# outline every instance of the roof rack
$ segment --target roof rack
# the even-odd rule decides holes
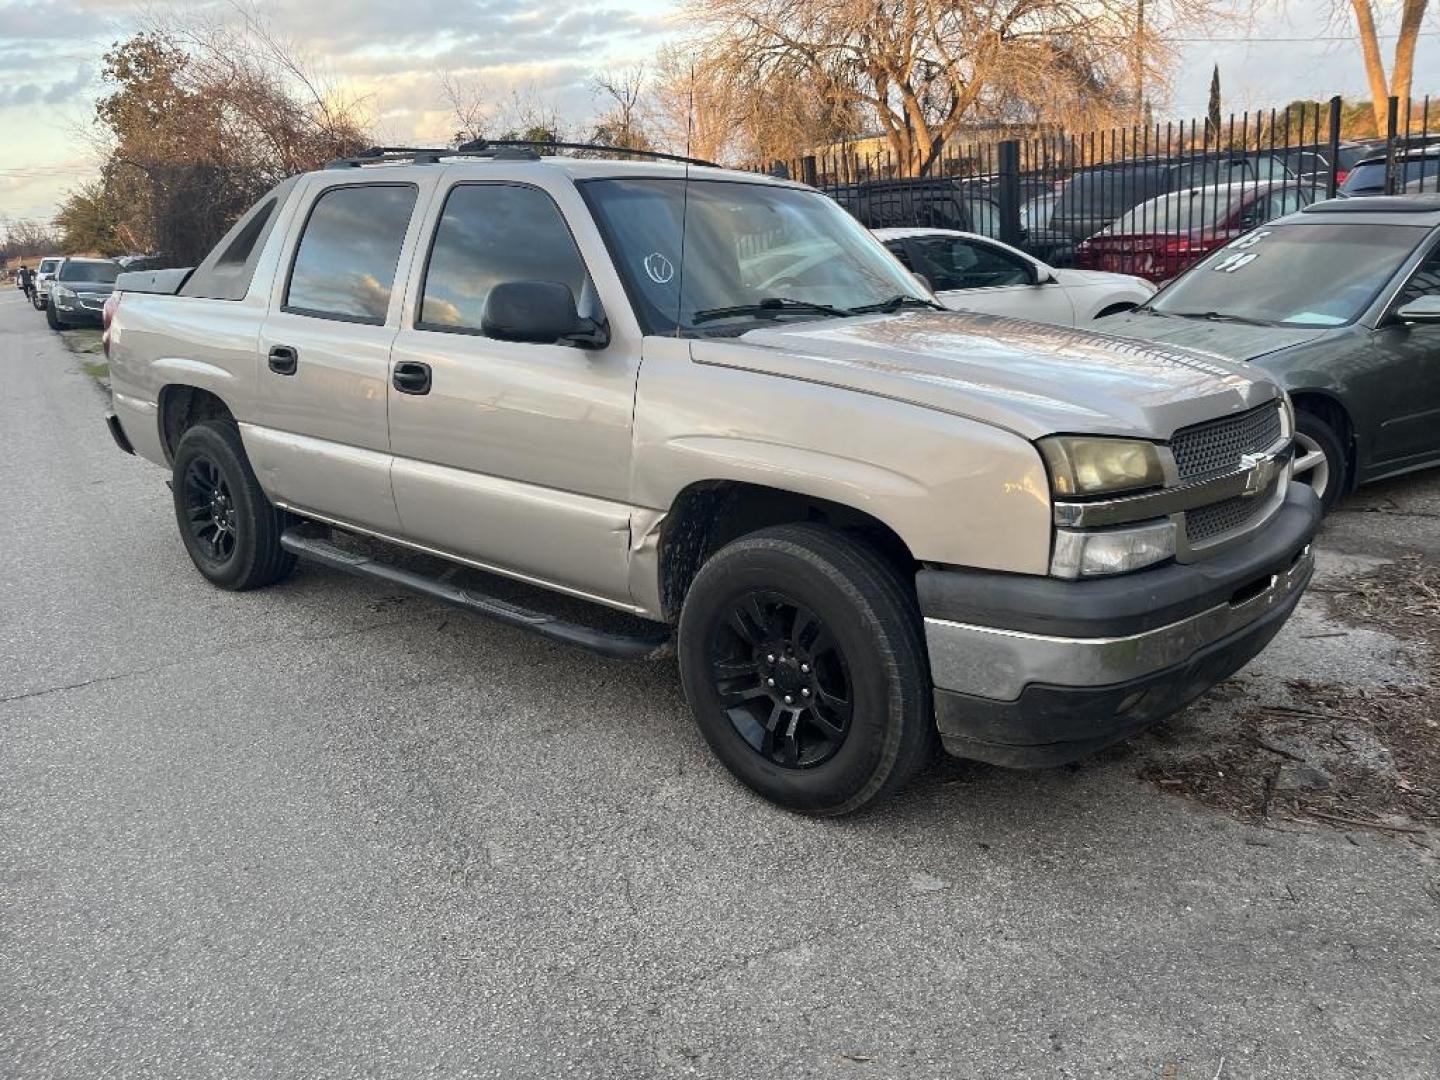
[[[565,150],[607,153],[707,167],[720,167],[714,162],[656,151],[628,148],[602,144],[536,140],[478,139],[460,144],[457,148],[369,147],[350,157],[337,159],[327,164],[325,169],[344,169],[384,163],[437,164],[444,158],[467,157],[484,157],[499,160],[540,160],[541,150],[552,151]]]

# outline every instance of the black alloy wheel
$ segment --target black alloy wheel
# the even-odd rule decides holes
[[[233,556],[236,548],[237,526],[235,504],[228,484],[216,463],[206,456],[196,456],[189,462],[184,479],[184,501],[187,527],[199,550],[218,566],[227,563]]]
[[[835,637],[811,609],[777,591],[749,591],[733,600],[725,622],[717,626],[711,645],[711,671],[720,702],[736,731],[754,751],[775,765],[793,769],[809,768],[829,760],[842,746],[848,733],[854,706],[849,664]]]

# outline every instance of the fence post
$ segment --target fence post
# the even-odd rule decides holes
[[[1002,242],[1017,246],[1021,241],[1020,208],[1020,145],[1018,140],[1005,140],[998,145],[998,190],[999,238]]]
[[[1328,158],[1330,167],[1327,185],[1327,198],[1332,199],[1336,197],[1338,184],[1339,154],[1342,112],[1342,98],[1338,95],[1331,98],[1329,102]]]
[[[817,186],[817,174],[816,157],[813,155],[806,155],[801,160],[802,183],[811,186]]]
[[[1387,103],[1386,146],[1386,166],[1385,195],[1394,194],[1395,182],[1395,162],[1396,143],[1398,131],[1398,97],[1390,96]]]

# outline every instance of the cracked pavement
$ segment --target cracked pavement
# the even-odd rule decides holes
[[[0,1076],[25,1078],[366,1077],[904,1077],[1431,1078],[1440,1070],[1440,869],[1430,842],[1286,822],[1262,829],[1158,790],[1136,776],[1160,735],[1070,769],[1021,774],[943,761],[902,797],[853,821],[814,821],[785,814],[745,792],[714,763],[689,722],[672,664],[618,665],[311,566],[273,590],[237,595],[210,589],[191,568],[176,536],[162,470],[117,452],[102,425],[98,388],[16,293],[0,294],[0,686]],[[1326,528],[1320,559],[1326,574],[1419,550],[1440,556],[1440,477],[1433,473],[1360,492]],[[1302,617],[1241,678],[1248,694],[1311,666],[1382,684],[1411,671],[1404,644],[1382,635],[1315,639],[1325,608],[1309,597]]]

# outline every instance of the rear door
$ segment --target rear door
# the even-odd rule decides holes
[[[606,303],[556,198],[538,186],[514,182],[458,182],[446,192],[413,276],[412,298],[393,350],[395,378],[388,389],[394,492],[407,538],[492,568],[628,607],[629,489],[634,392],[640,357],[640,339],[617,325],[606,348],[514,342],[485,336],[481,319],[491,287],[504,282],[533,281],[560,282],[570,289],[581,315],[603,318],[606,304],[616,311],[626,302],[608,263],[595,258]],[[569,189],[571,218],[595,232],[575,192]]]
[[[244,440],[262,482],[276,500],[298,510],[387,533],[400,529],[389,478],[391,460],[387,419],[390,350],[397,331],[400,297],[395,288],[398,267],[414,242],[419,187],[413,183],[333,181],[312,187],[308,211],[293,224],[258,343],[257,414],[264,424],[246,425]]]

